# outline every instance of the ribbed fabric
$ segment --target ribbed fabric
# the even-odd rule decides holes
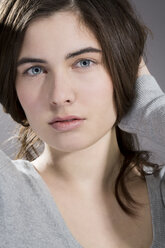
[[[132,133],[136,133],[136,134],[149,139],[159,145],[165,147],[165,95],[157,83],[154,77],[150,75],[143,75],[137,79],[136,84],[136,96],[134,100],[132,107],[127,114],[121,121],[118,126],[123,130]]]

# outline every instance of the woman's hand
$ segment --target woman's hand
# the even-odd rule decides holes
[[[139,77],[143,75],[151,75],[142,57],[140,64],[139,63],[138,76]]]

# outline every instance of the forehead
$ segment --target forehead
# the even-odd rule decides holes
[[[80,49],[82,47],[91,46],[100,47],[97,40],[91,30],[82,23],[76,13],[68,12],[58,12],[48,17],[43,17],[32,22],[29,26],[25,34],[22,49],[22,53],[26,52],[31,53],[36,52],[34,53],[40,52],[44,53],[48,52],[49,48],[54,48],[54,50],[59,51],[63,50],[64,53],[70,50]]]

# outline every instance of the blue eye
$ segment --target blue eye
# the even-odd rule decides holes
[[[43,72],[43,68],[39,66],[34,66],[24,72],[24,74],[27,74],[33,76],[41,74]]]
[[[80,60],[76,65],[77,67],[84,68],[92,66],[91,65],[91,63],[94,64],[92,63],[96,63],[88,59],[82,59],[84,60]]]

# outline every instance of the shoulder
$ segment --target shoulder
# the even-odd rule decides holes
[[[14,160],[10,159],[4,152],[0,151],[0,198],[3,198],[3,201],[8,202],[12,202],[17,201],[20,196],[23,200],[23,197],[25,197],[27,201],[28,196],[32,197],[34,189],[38,184],[39,180],[38,181],[39,176],[35,170],[30,162],[26,160],[20,160],[22,159]],[[25,194],[26,191],[26,196]]]
[[[34,171],[33,166],[29,161],[21,159],[15,160],[13,160],[8,156],[1,150],[0,151],[0,175],[4,175],[5,172],[7,176],[8,175],[13,175],[11,176],[25,174],[27,175],[34,174]]]
[[[4,169],[8,167],[8,166],[12,164],[12,162],[10,158],[1,150],[0,151],[0,172]]]

